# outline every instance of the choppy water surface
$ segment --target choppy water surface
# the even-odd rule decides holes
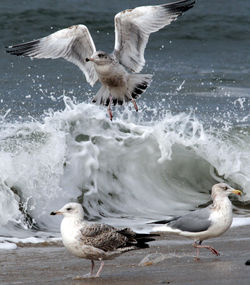
[[[245,195],[240,201],[233,199],[235,213],[240,217],[249,217],[250,185],[250,85],[249,81],[250,67],[249,45],[250,5],[248,1],[231,1],[198,1],[195,7],[170,26],[151,36],[146,52],[147,64],[142,72],[154,74],[154,80],[145,94],[138,100],[139,112],[135,113],[132,106],[114,108],[114,121],[110,123],[105,109],[90,103],[98,87],[90,89],[81,73],[75,66],[62,60],[33,60],[6,55],[3,46],[41,37],[59,29],[78,23],[86,24],[89,28],[97,47],[112,52],[114,35],[113,18],[116,13],[124,9],[146,4],[152,4],[152,1],[106,1],[104,6],[103,1],[54,1],[53,8],[50,1],[1,1],[0,5],[1,48],[0,53],[1,84],[0,95],[0,235],[13,237],[42,236],[46,233],[57,232],[60,219],[50,217],[49,213],[69,201],[78,201],[83,204],[88,220],[99,220],[118,225],[127,225],[141,227],[148,221],[182,213],[205,204],[209,199],[209,192],[213,184],[219,181],[225,181],[238,188],[243,189]]]

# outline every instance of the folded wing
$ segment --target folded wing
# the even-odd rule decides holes
[[[155,234],[139,234],[134,232],[128,228],[118,229],[109,225],[103,224],[86,224],[86,222],[80,231],[79,239],[84,243],[82,244],[92,246],[98,248],[104,251],[113,251],[122,248],[132,247],[134,248],[147,248],[148,246],[147,242],[154,241],[156,236],[159,236]]]
[[[104,251],[112,251],[117,249],[118,248],[126,246],[127,238],[123,235],[117,232],[117,230],[113,227],[108,225],[102,224],[90,224],[86,225],[86,223],[82,229],[81,229],[79,238],[83,243],[85,245],[94,246],[92,247],[98,248]]]
[[[200,232],[208,230],[212,223],[210,219],[210,215],[211,213],[210,206],[206,208],[200,209],[192,212],[186,215],[179,217],[178,217],[167,223],[167,225],[173,229],[177,229],[182,231],[193,232]]]
[[[87,82],[92,86],[94,85],[98,78],[95,70],[93,64],[89,63],[86,63],[85,59],[93,54],[96,50],[94,43],[90,34],[86,26],[82,25],[77,25],[60,30],[46,37],[36,40],[29,42],[11,46],[7,47],[7,52],[14,55],[21,56],[28,56],[32,58],[50,58],[54,59],[59,58],[63,58],[75,64],[82,70],[85,75]]]
[[[140,72],[145,64],[144,51],[150,34],[159,30],[167,25],[168,25],[184,12],[189,9],[192,8],[195,2],[194,0],[183,0],[174,3],[152,6],[143,6],[123,11],[119,13],[115,16],[115,45],[114,52],[120,63],[129,69],[135,72]]]

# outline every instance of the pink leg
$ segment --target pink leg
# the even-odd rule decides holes
[[[138,111],[138,107],[136,103],[135,99],[132,98],[131,100],[133,104],[136,111],[137,113]]]
[[[199,251],[200,253],[199,247],[196,247],[196,257],[195,258],[197,261],[200,260],[199,255]],[[195,245],[194,246],[195,248]]]
[[[113,117],[111,107],[113,99],[112,100],[112,95],[110,95],[109,98],[110,99],[107,111],[108,111],[109,117],[112,122],[112,120]]]
[[[199,249],[201,248],[205,248],[209,250],[215,255],[219,256],[220,254],[217,250],[210,246],[204,246],[206,245],[202,246],[201,244],[201,240],[198,245],[196,242],[192,245],[197,249],[197,252],[196,259],[199,260]]]
[[[94,269],[95,264],[93,260],[91,260],[91,270],[90,275],[92,278]]]
[[[101,264],[97,272],[95,277],[99,277],[102,270],[104,266],[104,261],[101,261]]]
[[[80,280],[88,278],[92,278],[94,277],[93,273],[95,265],[94,261],[92,259],[91,262],[91,271],[89,273],[82,276],[77,276],[72,279],[76,280]]]

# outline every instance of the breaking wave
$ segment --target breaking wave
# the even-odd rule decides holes
[[[117,112],[115,120],[110,122],[104,108],[85,103],[77,104],[73,103],[70,98],[65,97],[65,110],[45,114],[43,121],[9,122],[2,118],[0,145],[0,210],[1,235],[24,237],[32,234],[40,236],[44,233],[58,232],[60,220],[50,217],[49,213],[59,208],[69,201],[77,201],[83,204],[87,218],[91,220],[100,220],[118,225],[142,225],[151,220],[182,213],[206,203],[209,199],[209,192],[213,184],[223,180],[243,190],[245,194],[244,201],[250,200],[250,128],[245,126],[220,129],[208,128],[192,114],[181,113],[174,115],[167,111],[157,120],[149,121],[143,120],[143,111],[136,115],[128,109],[121,113]],[[246,216],[249,212],[249,203],[235,200],[235,210],[237,214]]]

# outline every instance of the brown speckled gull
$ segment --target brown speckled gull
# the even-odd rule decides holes
[[[53,215],[62,214],[64,217],[61,224],[61,230],[63,245],[74,255],[83,258],[91,260],[91,272],[83,277],[94,277],[93,273],[94,269],[94,261],[97,260],[101,261],[100,267],[95,276],[95,277],[99,277],[104,265],[104,260],[112,259],[125,252],[138,249],[147,248],[148,246],[147,242],[153,241],[155,234],[137,234],[128,228],[120,229],[114,227],[106,224],[91,223],[84,220],[84,213],[82,207],[79,203],[69,203],[57,211],[50,213]]]

